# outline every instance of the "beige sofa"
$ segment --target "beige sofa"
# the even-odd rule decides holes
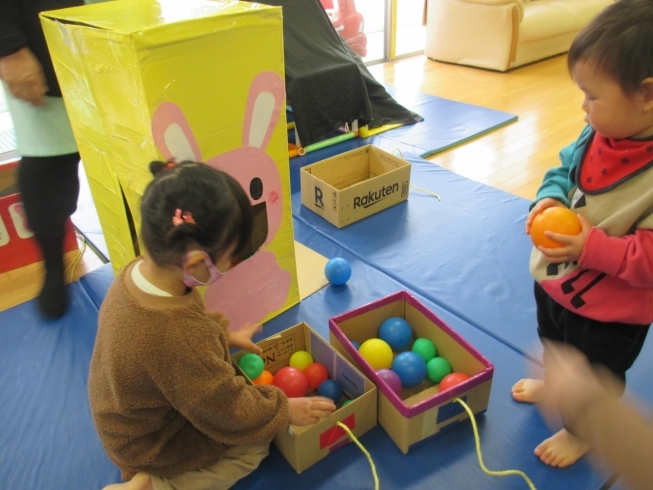
[[[586,23],[614,0],[426,0],[426,37],[425,54],[430,58],[441,61],[503,71],[568,51],[572,40]]]

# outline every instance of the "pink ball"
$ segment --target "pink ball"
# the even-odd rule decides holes
[[[282,390],[288,398],[298,397],[302,397],[306,394],[308,386],[308,381],[305,374],[301,371],[295,368],[289,366],[280,369],[274,376],[272,384]]]
[[[388,384],[388,385],[397,395],[401,395],[402,386],[401,381],[398,375],[393,371],[389,369],[380,369],[375,372],[380,378]]]

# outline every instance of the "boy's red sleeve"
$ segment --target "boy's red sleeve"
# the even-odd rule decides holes
[[[633,234],[622,237],[609,236],[603,229],[592,227],[587,237],[579,262],[580,267],[594,269],[625,281],[631,286],[641,288],[653,288],[653,230],[645,229],[639,229]]]

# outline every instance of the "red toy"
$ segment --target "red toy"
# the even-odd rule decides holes
[[[308,381],[305,374],[301,371],[288,365],[287,367],[281,368],[274,376],[272,383],[275,386],[281,389],[289,398],[298,397],[302,397],[306,394],[308,386]]]
[[[353,51],[362,58],[367,55],[367,38],[364,32],[364,21],[363,17],[356,9],[354,0],[320,0],[334,27],[343,39],[349,44]]]
[[[454,372],[448,375],[443,378],[439,385],[439,391],[441,392],[452,387],[461,383],[469,378],[469,376],[463,373]]]
[[[317,389],[324,380],[328,379],[328,372],[324,365],[316,362],[310,364],[304,369],[304,373],[307,379],[308,383],[308,387],[311,389]]]

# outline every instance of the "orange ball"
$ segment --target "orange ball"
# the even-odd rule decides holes
[[[581,224],[576,214],[568,208],[562,207],[550,207],[537,214],[533,220],[530,229],[530,235],[532,240],[536,247],[542,246],[548,248],[559,248],[566,245],[549,238],[544,235],[544,231],[550,231],[556,233],[567,235],[578,235],[581,231]]]
[[[273,375],[268,371],[267,370],[263,370],[260,376],[253,380],[252,382],[257,385],[267,385],[272,384],[273,379]]]

